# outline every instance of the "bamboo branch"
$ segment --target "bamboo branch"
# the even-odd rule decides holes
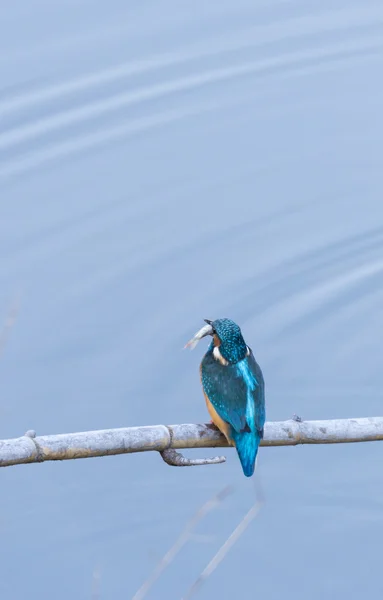
[[[170,449],[174,450],[200,448],[227,447],[227,441],[212,424],[181,424],[169,426],[161,425],[112,429],[75,433],[42,436],[36,437],[35,431],[29,431],[22,437],[0,441],[0,466],[5,466],[54,460],[64,460],[149,451],[157,451],[161,453]],[[311,421],[303,421],[297,418],[280,422],[268,422],[265,426],[265,434],[261,446],[291,446],[301,444],[320,444],[362,442],[383,440],[383,417]],[[206,464],[219,462],[218,458],[189,461],[189,464]],[[186,466],[189,460],[181,461],[179,456],[178,461],[173,461],[174,465]],[[166,452],[165,457],[169,458]]]

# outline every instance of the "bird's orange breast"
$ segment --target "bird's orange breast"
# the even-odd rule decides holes
[[[202,363],[200,366],[200,375],[201,383],[206,403],[208,411],[212,420],[214,424],[221,432],[225,437],[227,441],[230,445],[234,446],[234,442],[231,438],[230,433],[230,425],[220,417],[214,407],[210,401],[203,388],[202,375]]]
[[[220,417],[212,404],[207,396],[204,391],[205,399],[208,411],[210,415],[213,422],[226,438],[230,445],[234,445],[234,443],[230,436],[230,425],[226,422]]]

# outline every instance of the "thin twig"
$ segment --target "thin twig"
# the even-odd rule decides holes
[[[223,456],[218,456],[210,458],[195,459],[191,459],[184,457],[181,453],[174,450],[174,449],[169,448],[159,453],[163,459],[168,465],[173,466],[181,467],[190,466],[200,466],[207,465],[224,463],[227,459]]]
[[[219,505],[233,490],[232,486],[227,486],[215,495],[202,506],[188,522],[178,538],[172,546],[162,558],[148,578],[134,595],[132,600],[142,600],[147,594],[150,589],[164,571],[171,563],[182,548],[192,536],[192,534],[197,525],[206,515],[208,513]]]
[[[205,582],[208,577],[212,574],[225,557],[234,544],[244,532],[252,521],[258,514],[264,502],[263,497],[259,497],[235,529],[226,540],[215,555],[195,581],[182,600],[190,600]]]

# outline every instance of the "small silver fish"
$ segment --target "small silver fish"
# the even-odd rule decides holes
[[[192,351],[193,350],[200,340],[204,337],[208,335],[212,335],[214,331],[212,325],[209,323],[200,329],[187,343],[184,347],[185,348],[189,347]]]

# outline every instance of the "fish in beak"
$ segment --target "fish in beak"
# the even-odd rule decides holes
[[[184,347],[184,348],[188,348],[189,347],[192,351],[193,350],[200,340],[208,335],[213,335],[214,333],[214,329],[212,325],[212,321],[205,319],[206,325],[199,330],[187,343]]]

